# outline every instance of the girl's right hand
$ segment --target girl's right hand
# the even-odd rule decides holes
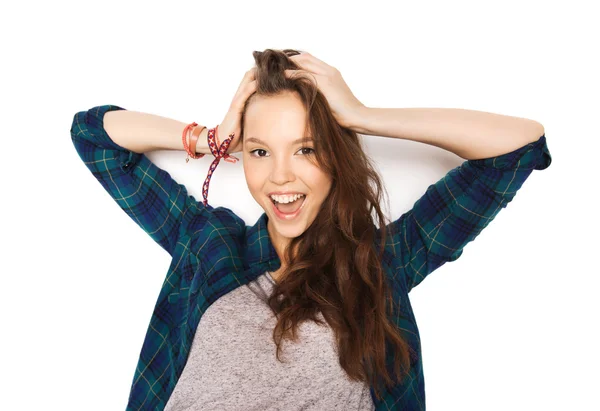
[[[218,135],[220,144],[227,139],[231,133],[235,133],[233,138],[227,151],[230,154],[242,151],[241,130],[241,114],[246,101],[256,90],[256,79],[255,81],[256,66],[245,73],[231,104],[229,110],[221,123],[218,127]]]

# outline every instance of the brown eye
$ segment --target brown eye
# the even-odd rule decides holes
[[[266,152],[266,150],[262,149],[257,149],[250,151],[250,153],[251,155],[256,152],[258,151],[263,152],[267,153]],[[264,157],[259,155],[258,155],[257,157]]]
[[[309,147],[304,147],[300,149],[304,152],[302,153],[306,155],[312,154],[314,153],[314,149]],[[310,150],[309,152],[305,152],[304,150]]]

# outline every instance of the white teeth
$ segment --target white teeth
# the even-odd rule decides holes
[[[303,194],[297,194],[292,196],[286,195],[280,196],[272,195],[270,196],[272,200],[273,200],[279,203],[287,203],[292,202],[305,195]]]

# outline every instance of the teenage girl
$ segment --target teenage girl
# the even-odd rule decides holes
[[[389,109],[365,107],[351,92],[338,70],[306,52],[269,49],[253,53],[256,66],[245,74],[224,120],[214,128],[128,110],[111,104],[76,113],[71,130],[73,144],[84,163],[121,208],[173,257],[148,327],[133,379],[127,410],[373,410],[425,410],[425,393],[419,333],[407,293],[434,270],[460,257],[466,244],[474,239],[514,197],[533,170],[544,170],[551,162],[543,127],[533,120],[459,109]],[[412,209],[388,224],[380,208],[383,187],[380,178],[362,149],[357,133],[415,140],[450,150],[467,160],[428,188]],[[233,153],[241,153],[248,190],[265,213],[250,227],[229,208],[215,207],[207,201],[210,179],[221,159],[237,161]],[[152,163],[143,153],[163,149],[182,149],[193,159],[214,155],[200,202],[166,172]]]

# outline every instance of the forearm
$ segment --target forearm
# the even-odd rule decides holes
[[[480,111],[449,108],[377,108],[365,107],[351,128],[355,131],[362,134],[405,139],[429,144],[448,150],[465,159],[477,159],[495,157],[515,150],[529,143],[537,141],[545,132],[541,124],[533,120]]]
[[[152,114],[127,110],[108,111],[104,116],[104,129],[114,142],[122,147],[134,152],[141,153],[157,150],[184,150],[182,139],[182,133],[188,123]],[[210,154],[207,142],[208,128],[204,128],[197,141],[196,153]]]

